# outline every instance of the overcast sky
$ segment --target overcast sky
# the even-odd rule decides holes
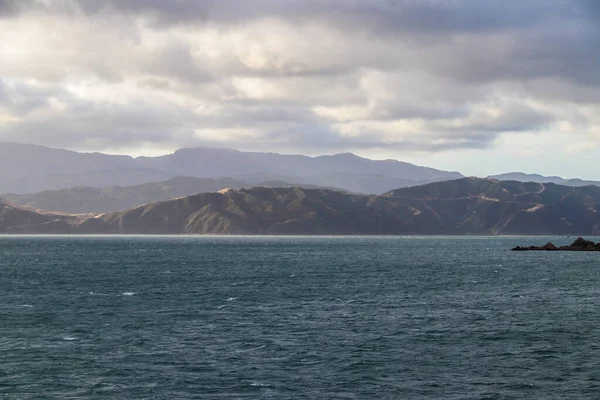
[[[351,152],[371,158],[393,158],[477,176],[515,170],[600,180],[600,1],[590,0],[79,0],[0,0],[0,139],[79,150],[141,155],[163,154],[182,147],[206,146],[313,155]]]

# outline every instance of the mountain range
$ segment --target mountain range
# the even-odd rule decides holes
[[[600,186],[600,181],[578,179],[578,178],[567,179],[557,176],[545,176],[537,174],[531,174],[515,172],[496,175],[491,175],[487,178],[499,180],[510,180],[524,182],[553,183],[561,185],[578,187],[591,185]]]
[[[98,188],[139,185],[145,183],[165,181],[178,176],[219,179],[228,177],[243,181],[247,184],[255,184],[267,181],[282,181],[298,184],[340,188],[351,192],[380,194],[395,188],[463,177],[457,172],[443,171],[394,160],[371,160],[348,153],[315,157],[269,153],[245,152],[227,149],[205,148],[180,149],[171,154],[157,157],[134,157],[96,153],[83,153],[34,145],[13,143],[0,143],[0,193],[30,194],[47,190],[56,190],[82,186]]]
[[[0,204],[0,231],[8,233],[145,234],[421,234],[457,234],[596,235],[600,233],[600,186],[571,187],[549,183],[527,183],[476,178],[463,178],[390,191],[382,195],[360,195],[325,189],[306,189],[295,187],[266,188],[260,187],[229,189],[147,204],[126,210],[95,215],[77,215],[41,212],[5,201]]]
[[[21,195],[12,193],[2,195],[7,200],[17,205],[26,206],[33,209],[39,209],[77,214],[84,213],[100,213],[128,209],[148,203],[168,200],[180,197],[206,192],[214,192],[227,188],[235,189],[254,186],[275,187],[286,187],[295,185],[282,181],[271,181],[261,182],[255,185],[233,178],[224,178],[216,179],[210,178],[177,177],[161,182],[153,182],[130,186],[115,186],[104,188],[98,188],[87,186],[79,186],[71,188],[55,190],[48,190],[32,194],[25,194]],[[319,188],[319,186],[308,184],[304,185],[300,184],[294,186],[305,188]]]

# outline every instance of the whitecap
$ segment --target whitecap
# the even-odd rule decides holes
[[[221,305],[217,307],[217,309],[221,309],[225,307],[226,307],[225,303],[224,305]]]
[[[78,339],[77,337],[71,336],[66,336],[62,338],[63,340],[68,341],[73,341]]]
[[[136,294],[135,292],[123,292],[122,295],[125,296],[132,296]]]
[[[250,385],[254,387],[271,387],[271,385],[265,383],[259,382],[251,382]]]
[[[264,348],[266,348],[266,345],[261,345],[261,346],[254,348],[246,350],[245,352],[250,352],[263,349]]]
[[[225,301],[230,302],[239,299],[236,297],[231,297],[229,298]]]

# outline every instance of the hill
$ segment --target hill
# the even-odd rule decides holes
[[[424,213],[430,215],[428,231],[432,232],[452,234],[524,234],[541,235],[596,234],[600,232],[600,216],[599,212],[600,196],[600,186],[571,187],[548,183],[505,181],[499,181],[488,179],[466,178],[458,180],[431,184],[418,187],[398,189],[383,195],[419,209]]]
[[[462,179],[394,190],[382,195],[359,195],[324,189],[304,189],[295,187],[273,188],[258,187],[237,189],[229,189],[147,204],[127,210],[86,217],[43,215],[39,221],[32,215],[29,229],[21,220],[18,230],[35,231],[49,221],[53,221],[60,233],[70,226],[73,233],[132,234],[423,234],[463,234],[598,235],[600,231],[600,186],[570,187],[547,183],[527,183],[474,178]]]
[[[131,186],[116,186],[105,188],[96,188],[87,186],[56,190],[43,191],[38,193],[21,195],[15,194],[4,194],[3,197],[16,204],[39,209],[71,213],[95,213],[108,212],[127,209],[148,203],[157,202],[204,192],[215,192],[225,188],[238,188],[254,186],[245,182],[231,178],[214,179],[210,178],[176,177],[166,181],[148,183]],[[269,187],[278,186],[292,186],[292,184],[281,181],[260,182],[259,186]],[[309,188],[317,188],[313,185],[300,185]]]
[[[418,211],[397,202],[378,196],[355,195],[323,189],[277,188],[254,187],[249,189],[225,190],[218,193],[205,193],[169,201],[150,204],[126,211],[105,214],[95,219],[84,222],[80,228],[82,232],[172,234],[176,233],[201,234],[374,234],[394,232],[404,225],[408,230]]]
[[[13,204],[3,199],[0,199],[0,234],[22,234],[26,233],[30,234],[49,233],[59,234],[68,233],[75,233],[78,225],[83,221],[91,217],[88,215],[76,215],[52,213],[31,209]]]
[[[594,186],[575,188],[552,184],[524,183],[512,181],[505,182],[474,178],[462,179],[395,190],[380,196],[360,196],[325,190],[310,190],[295,188],[281,188],[269,189],[260,187],[197,195],[171,201],[151,204],[122,212],[106,214],[94,220],[88,229],[117,233],[164,233],[273,234],[459,234],[597,234],[600,230],[600,216],[597,205],[600,201],[600,188]]]

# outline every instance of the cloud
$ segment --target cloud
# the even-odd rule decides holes
[[[295,23],[311,23],[317,20],[323,20],[337,28],[351,30],[367,27],[378,32],[444,33],[451,32],[485,32],[530,26],[544,19],[548,15],[575,16],[580,9],[586,7],[597,8],[592,0],[581,5],[565,1],[530,0],[526,2],[515,0],[499,2],[484,2],[477,0],[372,0],[368,2],[357,0],[255,0],[251,2],[240,2],[236,0],[180,0],[168,2],[157,0],[109,0],[102,2],[94,0],[81,0],[77,2],[71,2],[72,8],[94,15],[105,13],[129,13],[137,16],[142,15],[151,20],[154,26],[162,27],[182,24],[215,22],[223,24],[238,24],[266,18],[279,18]]]
[[[15,1],[11,0],[0,0],[0,18],[5,17],[11,16],[15,14],[17,10],[17,4]]]
[[[0,0],[0,138],[88,150],[135,151],[139,146],[172,150],[182,146],[213,145],[248,149],[314,153],[348,151],[442,152],[451,150],[492,148],[502,135],[557,130],[594,144],[599,141],[600,79],[599,75],[600,11],[595,1],[540,0],[491,2],[476,0],[261,0],[242,2],[234,0],[109,0],[101,2],[93,0]]]

